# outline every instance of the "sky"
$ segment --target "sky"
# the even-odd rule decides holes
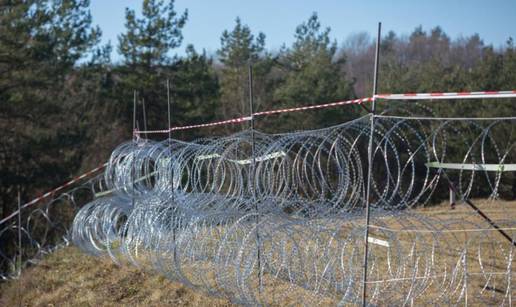
[[[198,51],[205,50],[209,54],[214,54],[219,47],[221,33],[234,27],[236,17],[240,17],[243,23],[248,25],[254,33],[263,32],[266,36],[266,47],[270,50],[278,50],[283,44],[290,45],[293,41],[296,26],[308,19],[313,12],[317,12],[323,27],[331,27],[331,36],[341,45],[352,33],[369,32],[374,38],[378,22],[382,21],[382,30],[384,34],[391,30],[402,35],[408,35],[420,24],[425,31],[439,25],[452,38],[478,33],[485,43],[498,47],[503,46],[509,37],[516,38],[516,0],[393,0],[338,1],[334,0],[261,0],[257,1],[233,0],[176,0],[175,5],[178,13],[188,9],[188,20],[183,30],[184,42],[175,52],[183,56],[186,44],[193,44]],[[121,58],[116,52],[117,36],[124,31],[125,13],[126,6],[140,12],[141,0],[91,0],[91,11],[94,24],[99,25],[103,32],[102,43],[110,41],[115,48],[112,56],[115,61]]]

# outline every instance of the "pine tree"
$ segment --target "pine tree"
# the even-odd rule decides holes
[[[342,67],[345,63],[345,58],[336,58],[336,43],[329,40],[330,28],[322,29],[318,16],[314,12],[308,20],[297,27],[295,35],[296,39],[291,48],[283,50],[279,60],[284,70],[284,80],[274,93],[274,98],[278,106],[299,106],[313,104],[318,104],[348,99],[353,96],[350,82],[345,78]],[[299,129],[334,124],[345,121],[356,116],[356,107],[344,107],[336,109],[332,109],[303,114],[302,119],[294,117],[288,124]]]
[[[167,1],[167,3],[163,0],[144,0],[142,6],[142,18],[137,18],[134,11],[126,7],[126,33],[120,35],[118,50],[128,65],[149,69],[169,63],[171,59],[169,52],[181,45],[183,39],[182,30],[187,20],[188,12],[186,11],[179,16],[175,10],[173,0]]]
[[[142,15],[139,19],[133,10],[126,8],[126,32],[119,36],[118,52],[123,56],[124,64],[117,71],[121,78],[118,91],[128,128],[131,124],[132,112],[133,92],[137,90],[140,103],[144,102],[147,108],[147,121],[150,127],[162,128],[169,122],[164,111],[166,107],[166,98],[165,85],[167,79],[172,79],[170,67],[174,61],[171,51],[179,47],[183,39],[182,30],[187,20],[188,14],[186,10],[179,16],[175,9],[174,0],[144,0],[142,4]],[[138,123],[142,124],[141,116]]]
[[[0,128],[3,132],[0,144],[0,217],[4,217],[16,208],[16,189],[21,189],[22,201],[42,190],[50,188],[73,174],[79,165],[80,155],[76,149],[82,138],[81,131],[70,114],[70,102],[66,96],[65,85],[78,61],[85,58],[93,46],[97,45],[100,35],[100,29],[91,27],[91,18],[88,7],[90,2],[86,0],[40,0],[10,1],[2,0],[0,4],[0,71],[2,75],[0,79]],[[0,242],[5,254],[8,243]]]
[[[234,28],[230,31],[226,30],[222,33],[221,40],[221,47],[217,52],[219,60],[223,66],[220,71],[221,87],[221,109],[222,117],[227,118],[237,117],[249,114],[248,93],[248,68],[251,63],[253,66],[254,78],[255,110],[265,105],[268,99],[267,90],[267,82],[266,77],[272,67],[272,63],[270,57],[265,51],[265,35],[261,32],[255,37],[250,28],[241,22],[240,18],[236,18],[236,23]]]
[[[188,45],[186,49],[186,57],[180,59],[172,66],[173,72],[174,96],[172,120],[173,125],[188,125],[198,123],[206,123],[214,120],[217,104],[218,106],[220,89],[218,79],[213,67],[213,61],[207,56],[205,51],[198,53],[192,45]],[[208,134],[210,130],[192,130],[174,136],[183,139],[193,139],[199,136]]]
[[[66,78],[77,62],[98,42],[100,30],[91,27],[91,18],[88,8],[89,2],[84,0],[48,1],[4,1],[0,6],[0,70],[3,76],[0,81],[0,115],[0,126],[4,131],[1,144],[0,155],[1,174],[0,178],[1,200],[4,209],[2,215],[8,214],[9,209],[5,206],[12,205],[16,186],[21,186],[23,190],[30,183],[31,189],[38,189],[39,184],[45,184],[67,176],[71,170],[58,152],[58,148],[69,146],[64,140],[74,137],[67,135],[74,132],[64,128],[71,123],[64,120],[64,105],[59,98]]]

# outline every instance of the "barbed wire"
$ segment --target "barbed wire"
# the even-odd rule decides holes
[[[0,232],[0,280],[4,281],[19,277],[22,268],[39,262],[43,256],[69,245],[71,240],[70,233],[71,225],[77,211],[85,204],[93,200],[97,192],[104,189],[101,185],[101,175],[97,174],[98,168],[83,175],[69,181],[57,189],[56,193],[47,193],[21,207],[10,216],[20,215],[21,225],[16,219],[6,218],[1,225]],[[69,187],[72,181],[76,186]]]
[[[140,267],[153,269],[174,280],[216,296],[226,297],[236,303],[249,305],[264,304],[311,305],[360,303],[360,297],[364,236],[363,216],[367,162],[367,144],[370,132],[369,115],[340,125],[324,129],[281,134],[254,133],[255,156],[251,155],[252,140],[250,130],[229,136],[186,142],[171,139],[160,142],[142,139],[123,144],[114,151],[106,168],[101,196],[82,208],[75,217],[72,232],[73,242],[86,252],[96,255],[108,255],[119,264],[128,262]],[[378,116],[373,134],[372,215],[369,240],[368,304],[458,304],[465,301],[499,305],[510,304],[512,297],[513,244],[506,241],[485,222],[471,215],[468,219],[455,220],[451,217],[429,217],[418,211],[418,207],[434,203],[448,188],[448,179],[455,184],[459,200],[478,195],[495,199],[512,179],[509,162],[514,160],[514,118],[466,119],[390,117],[386,114]],[[507,231],[514,229],[514,216],[507,215],[496,221]],[[457,169],[445,168],[446,162],[462,165]]]

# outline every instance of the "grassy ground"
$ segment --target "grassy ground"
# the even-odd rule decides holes
[[[120,267],[112,263],[110,259],[105,259],[89,256],[74,247],[69,247],[58,251],[48,256],[38,265],[28,268],[22,275],[20,280],[8,282],[0,285],[0,306],[118,306],[122,305],[139,306],[231,306],[228,301],[206,296],[199,292],[186,287],[178,283],[171,282],[160,275],[150,272],[145,272],[130,266],[124,266]]]

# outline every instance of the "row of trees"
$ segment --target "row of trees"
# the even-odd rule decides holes
[[[330,39],[330,29],[323,26],[315,13],[295,29],[294,42],[273,53],[267,50],[265,33],[255,33],[237,17],[234,28],[222,32],[220,49],[212,55],[197,51],[192,45],[186,46],[186,56],[176,57],[173,52],[182,46],[182,29],[188,21],[188,12],[176,12],[173,0],[143,0],[141,15],[126,8],[126,31],[119,35],[116,50],[121,56],[122,62],[112,63],[113,45],[100,46],[101,30],[92,25],[88,0],[0,0],[0,128],[3,132],[0,144],[0,204],[3,217],[12,210],[17,188],[26,199],[61,182],[72,175],[97,165],[107,159],[111,150],[119,143],[132,137],[133,95],[137,91],[140,111],[144,101],[146,109],[146,125],[148,129],[162,129],[168,125],[165,82],[170,79],[173,104],[172,125],[193,124],[248,114],[248,63],[254,66],[256,109],[261,110],[321,103],[370,95],[372,79],[374,42],[367,34],[361,33],[352,36],[341,45]],[[516,58],[512,38],[500,50],[484,44],[478,35],[452,40],[438,27],[427,32],[418,26],[410,36],[399,36],[392,32],[383,37],[381,45],[380,90],[388,92],[466,90],[473,89],[511,89],[516,85]],[[275,132],[326,126],[355,118],[363,112],[360,108],[349,107],[269,118],[258,121],[258,129]],[[498,108],[468,109],[472,114],[512,112],[513,106],[500,104]],[[197,130],[176,134],[176,138],[189,139],[209,134],[215,130]],[[440,111],[454,114],[459,112],[458,104],[449,104]],[[214,132],[222,134],[237,130],[243,127],[226,127]],[[138,113],[138,126],[143,129],[142,111]]]

